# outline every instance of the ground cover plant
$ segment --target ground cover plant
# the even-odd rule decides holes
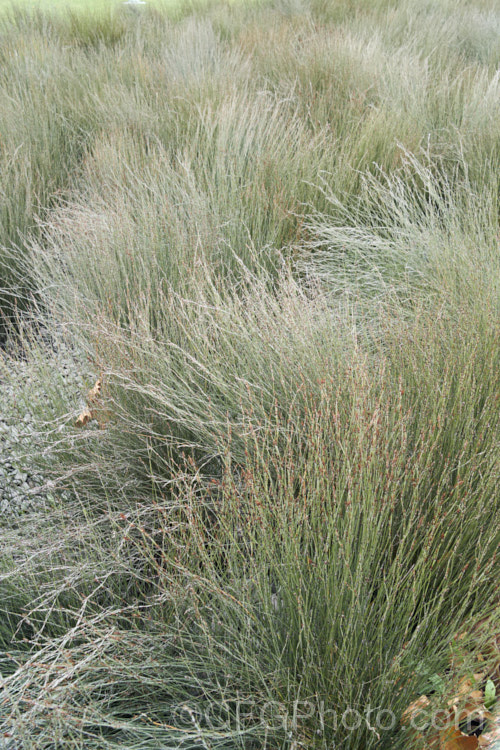
[[[497,697],[500,690],[498,582],[499,312],[500,13],[490,0],[390,2],[298,0],[229,4],[217,1],[101,17],[15,12],[1,22],[0,277],[3,336],[0,379],[9,389],[3,413],[16,431],[29,410],[37,427],[15,457],[16,465],[45,478],[38,510],[0,523],[0,727],[8,748],[283,748],[437,748],[445,750],[494,746]]]

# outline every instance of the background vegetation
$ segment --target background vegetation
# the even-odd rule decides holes
[[[218,1],[130,13],[121,8],[103,15],[12,12],[2,20],[0,52],[0,279],[4,342],[1,377],[15,389],[16,414],[34,410],[38,428],[26,461],[35,461],[61,499],[0,532],[0,728],[27,748],[332,748],[422,748],[422,741],[398,722],[408,705],[425,692],[441,708],[450,690],[482,660],[481,680],[494,675],[498,660],[487,646],[498,629],[498,503],[500,80],[500,15],[494,1],[288,0],[233,5]],[[99,376],[103,385],[85,429],[74,427],[84,397],[60,367],[62,350],[91,387]],[[385,731],[365,720],[350,730],[332,717],[368,707],[394,712],[395,724]],[[38,400],[15,373],[19,356],[44,391]],[[284,725],[271,710],[292,717],[297,700],[317,709]],[[320,722],[317,706],[330,710]]]
[[[0,0],[0,12],[10,12],[14,9],[20,7],[24,10],[54,14],[55,13],[63,14],[70,13],[79,13],[105,15],[120,9],[126,0],[34,0],[20,0],[17,2],[10,0]],[[179,0],[147,0],[147,4],[157,8],[171,9],[179,4]]]

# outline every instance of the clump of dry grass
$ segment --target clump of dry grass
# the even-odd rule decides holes
[[[169,19],[152,14],[121,23],[118,37],[83,29],[38,19],[18,22],[17,37],[50,35],[38,49],[49,71],[52,59],[64,60],[68,86],[53,94],[63,147],[59,183],[49,164],[37,190],[43,213],[12,188],[9,195],[26,219],[12,219],[17,239],[3,242],[36,293],[29,317],[20,324],[23,354],[47,394],[44,403],[29,404],[38,416],[37,457],[48,478],[72,497],[43,516],[27,518],[23,530],[1,528],[0,727],[28,748],[323,748],[408,748],[413,736],[398,724],[406,706],[431,688],[438,707],[459,631],[473,633],[477,621],[498,622],[498,205],[496,99],[495,46],[483,20],[495,9],[466,2],[432,10],[434,39],[452,31],[452,48],[428,47],[425,17],[407,4],[312,2],[233,7],[214,4],[192,18]],[[91,385],[102,376],[99,401],[106,423],[74,427],[82,404],[57,370],[56,341],[62,336]],[[25,167],[47,157],[47,145],[27,118],[34,145]],[[34,78],[27,48],[9,62],[10,87],[25,65]],[[76,63],[97,81],[90,87],[71,66]],[[15,106],[34,115],[25,94]],[[377,721],[379,710],[392,717],[390,727]],[[58,120],[63,101],[72,117]],[[19,404],[31,396],[18,385]]]

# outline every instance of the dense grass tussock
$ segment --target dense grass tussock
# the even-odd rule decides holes
[[[499,279],[499,83],[498,10],[488,0],[453,3],[335,2],[308,1],[227,5],[216,2],[181,12],[118,14],[96,20],[17,14],[3,28],[0,119],[2,311],[17,320],[10,355],[2,354],[2,378],[15,380],[15,346],[47,394],[44,403],[31,403],[29,389],[17,382],[16,409],[36,411],[39,429],[26,462],[37,462],[64,499],[17,526],[0,525],[0,728],[27,748],[422,748],[422,739],[400,725],[401,714],[418,695],[429,694],[435,710],[443,707],[463,676],[480,670],[494,677],[498,657],[487,647],[498,628]],[[61,342],[91,384],[101,375],[102,393],[89,426],[79,431],[74,424],[82,399],[58,369]]]

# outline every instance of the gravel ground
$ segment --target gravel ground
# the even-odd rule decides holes
[[[33,459],[40,447],[40,441],[36,434],[42,429],[33,407],[34,402],[43,403],[47,398],[42,384],[36,380],[32,369],[26,361],[11,358],[8,362],[8,376],[5,361],[0,369],[0,525],[12,524],[24,514],[53,504],[55,499],[50,489],[50,480],[40,474]],[[75,395],[75,413],[82,402],[84,387],[82,377],[75,369],[74,360],[64,348],[60,347],[57,352],[50,353],[50,369],[64,379],[64,383]]]
[[[0,417],[0,523],[27,512],[38,508],[46,503],[47,498],[41,489],[44,483],[43,477],[30,467],[29,455],[30,447],[30,433],[33,428],[33,418],[31,413],[25,413],[22,424],[16,426],[12,424],[10,418]],[[3,405],[10,394],[8,388],[4,384],[0,384],[0,401]]]

